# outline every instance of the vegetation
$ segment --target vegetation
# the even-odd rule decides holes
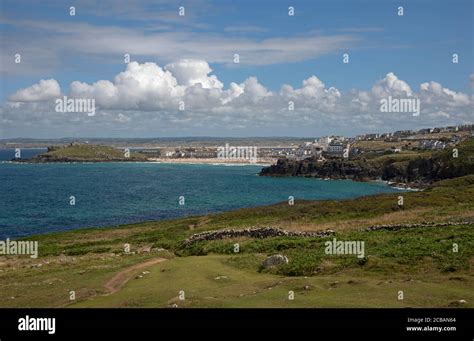
[[[106,146],[83,144],[71,144],[63,147],[49,147],[47,152],[39,155],[30,160],[26,160],[29,162],[96,162],[119,161],[146,161],[147,157],[142,154],[131,152],[127,156],[125,151]]]

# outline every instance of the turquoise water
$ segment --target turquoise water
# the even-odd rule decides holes
[[[353,182],[344,180],[336,181],[327,181],[305,178],[273,178],[256,176],[262,166],[248,165],[244,166],[135,163],[57,164],[17,164],[0,162],[0,238],[15,237],[85,227],[113,225],[174,218],[270,204],[288,200],[288,196],[294,196],[296,201],[300,199],[340,199],[385,192],[396,191],[382,184]],[[179,205],[179,196],[185,196],[185,205]],[[74,196],[76,201],[75,205],[70,205],[70,196]]]

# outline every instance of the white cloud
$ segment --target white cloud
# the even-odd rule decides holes
[[[71,82],[71,97],[94,98],[99,108],[123,110],[142,110],[146,111],[163,109],[176,110],[182,100],[188,109],[205,109],[212,110],[220,106],[234,102],[238,97],[240,105],[254,104],[267,97],[273,95],[252,76],[240,84],[232,83],[228,90],[223,90],[224,84],[214,75],[208,75],[212,71],[206,61],[184,59],[166,65],[164,69],[154,63],[148,63],[140,64],[134,61],[128,64],[126,70],[115,77],[113,82],[104,79],[90,85],[77,81]]]
[[[103,80],[97,82],[91,85],[76,81],[71,83],[71,95],[74,97],[95,98],[96,102],[99,108],[112,109],[135,110],[157,110],[170,107],[173,105],[175,99],[183,96],[185,87],[178,86],[176,78],[168,71],[164,70],[154,63],[146,63],[140,64],[136,62],[132,62],[127,65],[126,71],[120,73],[114,78],[114,82]]]
[[[203,60],[189,59],[182,59],[177,62],[168,64],[165,67],[166,70],[171,72],[177,80],[180,85],[191,86],[196,84],[200,84],[203,88],[208,89],[216,88],[221,89],[223,88],[223,84],[218,80],[216,76],[208,76],[208,74],[212,72],[212,70],[207,62]]]
[[[205,60],[210,63],[233,64],[233,57],[236,52],[240,55],[240,63],[244,65],[267,65],[310,60],[326,54],[354,47],[361,39],[353,34],[344,34],[324,35],[314,32],[294,37],[283,36],[266,39],[244,35],[230,35],[226,33],[212,33],[199,31],[183,32],[179,30],[161,31],[149,31],[145,34],[143,28],[129,28],[74,22],[51,22],[0,18],[0,23],[11,27],[13,32],[19,27],[23,31],[32,32],[17,39],[14,35],[6,37],[2,50],[6,51],[4,60],[0,66],[0,71],[13,74],[25,72],[23,68],[16,67],[10,56],[19,51],[25,51],[26,56],[36,61],[30,67],[48,71],[54,66],[60,67],[61,57],[65,54],[96,62],[101,58],[107,63],[128,52],[135,58],[140,57],[172,62],[184,58]]]
[[[26,88],[20,89],[10,96],[9,100],[13,102],[36,102],[48,100],[60,96],[61,92],[59,84],[56,80],[52,79],[45,80],[41,79],[38,83]]]
[[[420,85],[420,98],[426,103],[433,103],[444,105],[459,107],[465,106],[470,104],[469,96],[463,93],[453,91],[447,88],[445,88],[439,83],[433,81],[429,82],[425,82]]]
[[[372,88],[372,94],[378,98],[385,98],[389,96],[389,95],[399,97],[403,97],[412,96],[412,91],[410,87],[407,83],[402,80],[398,79],[398,78],[394,73],[390,72],[382,79],[375,84]]]
[[[112,80],[100,80],[91,84],[78,81],[71,82],[69,96],[95,99],[97,107],[96,116],[54,113],[53,101],[46,101],[61,94],[56,80],[41,81],[31,87],[17,91],[0,110],[0,121],[8,125],[21,125],[23,121],[34,122],[39,126],[49,125],[50,130],[60,126],[87,131],[101,127],[100,133],[106,137],[109,131],[123,131],[130,128],[136,135],[141,131],[160,131],[164,134],[192,135],[196,132],[221,135],[238,130],[248,135],[271,134],[279,131],[287,135],[298,135],[305,131],[325,130],[329,133],[342,132],[387,131],[399,129],[467,123],[472,123],[472,99],[466,94],[449,89],[434,81],[422,83],[417,92],[391,72],[380,79],[368,90],[355,89],[343,93],[334,86],[328,86],[314,74],[303,81],[301,86],[296,88],[283,83],[279,91],[270,91],[254,77],[250,77],[241,82],[232,82],[226,87],[213,73],[206,60],[182,59],[167,65],[163,68],[155,63],[144,63],[132,62]],[[415,117],[410,113],[381,113],[380,108],[380,99],[388,96],[418,98],[421,103],[420,117]],[[177,107],[181,101],[185,103],[185,111],[179,111]],[[289,100],[294,101],[294,111],[288,110]]]
[[[118,121],[122,123],[129,122],[130,120],[131,119],[127,116],[121,113],[120,112],[117,116],[117,121]]]
[[[266,89],[263,85],[259,83],[257,77],[250,77],[240,84],[240,88],[242,89],[242,94],[238,98],[246,101],[244,102],[256,103],[272,95],[272,93]]]

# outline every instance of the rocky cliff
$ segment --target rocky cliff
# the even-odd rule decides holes
[[[310,158],[299,161],[280,158],[276,164],[262,169],[259,175],[266,176],[305,176],[336,179],[350,179],[362,181],[379,179],[393,182],[418,185],[428,184],[439,180],[474,174],[474,139],[470,139],[457,146],[458,152],[457,158],[453,156],[453,149],[438,152],[402,155],[402,154],[387,155],[371,158],[359,157],[353,160],[341,159],[329,159],[323,162]]]

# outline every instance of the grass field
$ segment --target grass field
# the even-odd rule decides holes
[[[179,307],[353,307],[408,307],[447,306],[459,299],[464,299],[471,303],[474,298],[470,276],[434,275],[413,275],[401,274],[393,275],[367,274],[363,271],[355,269],[329,275],[322,275],[307,277],[292,277],[247,271],[235,266],[232,256],[211,255],[209,256],[177,258],[150,268],[149,273],[142,278],[133,280],[121,291],[117,294],[85,300],[71,306],[76,307],[168,307],[175,304]],[[404,300],[398,300],[398,294],[400,290],[404,291]],[[294,300],[289,299],[289,291],[294,291]],[[184,300],[179,299],[180,290],[184,291]]]

